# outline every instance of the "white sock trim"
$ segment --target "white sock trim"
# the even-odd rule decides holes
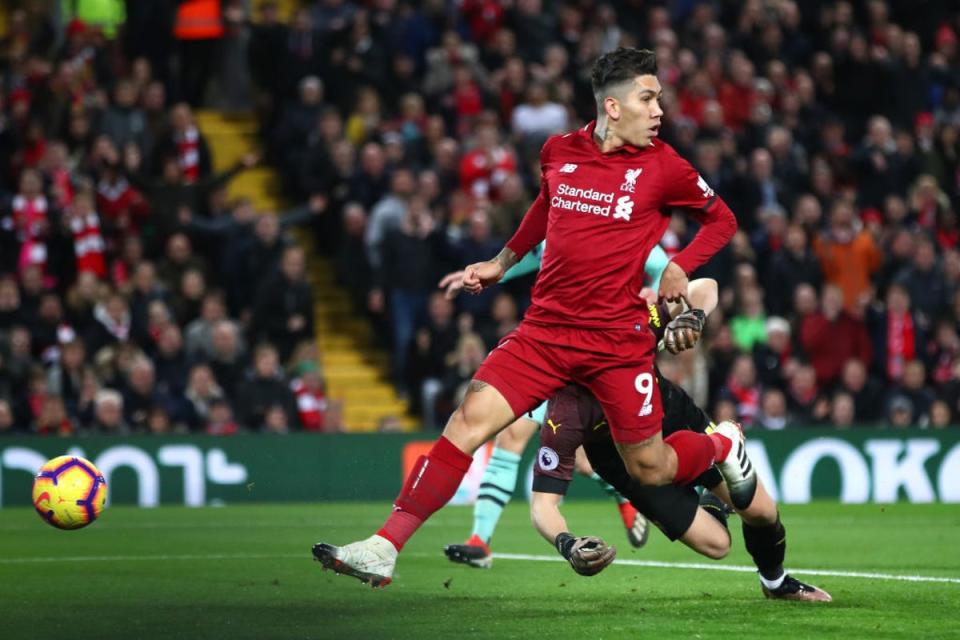
[[[784,570],[778,579],[772,580],[768,580],[764,578],[762,574],[758,574],[761,584],[769,590],[773,591],[779,588],[783,584],[786,574]]]

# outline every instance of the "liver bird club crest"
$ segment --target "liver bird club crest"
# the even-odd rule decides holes
[[[624,182],[620,187],[620,191],[632,193],[635,191],[636,181],[642,172],[642,168],[637,168],[633,169],[628,169],[625,173],[624,178]]]

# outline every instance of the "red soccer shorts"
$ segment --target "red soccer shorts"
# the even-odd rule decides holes
[[[571,381],[587,388],[601,404],[615,443],[630,444],[646,440],[660,432],[663,413],[659,391],[654,374],[655,341],[652,333],[644,326],[642,330],[604,330],[538,325],[522,322],[516,330],[502,339],[498,346],[489,354],[474,377],[496,388],[506,398],[516,417],[532,409]]]

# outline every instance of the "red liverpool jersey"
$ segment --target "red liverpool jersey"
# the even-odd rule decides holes
[[[605,154],[593,139],[594,121],[582,129],[548,139],[541,151],[541,191],[507,246],[520,258],[546,237],[546,248],[526,319],[537,324],[570,325],[585,328],[631,328],[647,324],[647,306],[638,294],[643,284],[644,263],[653,246],[660,240],[669,223],[669,207],[683,208],[703,225],[691,244],[672,259],[689,275],[727,243],[736,230],[736,219],[728,207],[718,198],[697,172],[668,145],[655,138],[646,149],[627,145]]]

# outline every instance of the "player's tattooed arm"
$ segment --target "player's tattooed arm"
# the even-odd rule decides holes
[[[509,269],[519,261],[517,254],[511,249],[505,247],[496,257],[490,260],[470,265],[464,270],[463,285],[464,290],[474,295],[480,293],[483,289],[500,281]]]
[[[504,247],[500,253],[493,259],[503,270],[504,274],[512,267],[518,263],[519,259],[515,252],[508,247]]]
[[[482,380],[472,379],[468,385],[467,389],[467,393],[473,393],[481,391],[488,386],[488,383],[481,381]]]

